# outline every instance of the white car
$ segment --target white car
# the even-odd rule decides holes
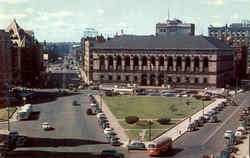
[[[98,117],[96,118],[105,117],[105,114],[103,113],[99,113],[96,115]]]
[[[47,122],[43,122],[41,125],[41,127],[45,130],[51,130],[52,128],[52,126]]]
[[[234,133],[236,134],[234,135],[240,139],[244,138],[243,137],[243,135],[242,131],[237,131]]]
[[[236,131],[242,131],[243,134],[247,134],[246,128],[245,128],[241,126],[239,127],[238,127]]]
[[[234,132],[231,130],[227,130],[226,132],[225,130],[224,137],[224,138],[229,139],[234,135]]]
[[[113,128],[105,128],[104,130],[104,134],[112,133],[114,130]]]

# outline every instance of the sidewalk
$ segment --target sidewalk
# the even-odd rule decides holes
[[[114,130],[117,134],[118,138],[120,138],[120,140],[125,146],[126,144],[127,143],[128,143],[129,138],[128,138],[126,133],[125,132],[125,131],[120,125],[118,120],[109,109],[105,102],[103,100],[102,103],[102,110],[104,114],[105,114],[109,121],[110,125],[110,127],[114,128]],[[98,103],[99,105],[100,101],[100,96],[98,95],[96,95],[94,96],[96,100]]]
[[[237,145],[236,147],[238,147],[239,151],[235,154],[233,155],[237,158],[249,158],[249,153],[250,155],[249,148],[249,144],[250,146],[249,141],[249,135],[247,135],[247,139],[244,139],[242,144]]]

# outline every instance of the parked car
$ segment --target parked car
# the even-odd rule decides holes
[[[127,145],[129,151],[130,150],[145,150],[145,144],[143,142],[135,141],[133,142],[131,142],[131,143]]]
[[[232,130],[227,130],[226,132],[225,130],[224,137],[224,138],[229,139],[233,137],[234,133]]]
[[[238,127],[236,131],[241,131],[243,135],[247,134],[247,132],[246,128],[245,128],[241,126],[239,127]]]
[[[105,114],[103,113],[97,113],[96,117],[97,115],[97,118],[104,117],[105,117]]]
[[[212,118],[212,114],[211,113],[207,113],[205,114],[204,115],[204,116],[207,122],[210,122],[208,121]]]
[[[212,107],[212,112],[213,110],[216,114],[217,113],[219,112],[219,108],[218,107],[214,107],[213,109]]]
[[[121,144],[121,143],[118,138],[110,138],[109,141],[110,145],[115,146],[120,146]]]
[[[73,106],[77,106],[80,105],[75,99],[72,103]]]
[[[111,133],[105,133],[107,134],[104,133],[106,139],[108,140],[112,138],[117,138],[116,135],[118,135],[114,132],[109,132]]]
[[[210,122],[213,123],[219,122],[218,121],[218,119],[216,115],[212,115],[214,116],[211,116]]]
[[[16,143],[16,147],[21,147],[25,146],[26,142],[27,142],[27,138],[23,136],[19,137],[18,136]]]
[[[86,111],[87,115],[93,115],[92,109],[90,108],[89,107]]]
[[[194,131],[195,129],[195,127],[193,123],[190,123],[187,128],[187,131],[190,132]]]
[[[239,121],[241,121],[245,120],[246,116],[247,115],[241,114],[240,113]]]
[[[105,134],[112,132],[113,132],[114,129],[112,128],[105,128],[104,131]]]
[[[205,117],[201,116],[198,118],[198,119],[201,124],[207,123],[206,122],[206,121]]]
[[[124,154],[119,152],[114,149],[106,149],[102,150],[101,154],[101,158],[124,158]]]
[[[17,138],[19,135],[18,131],[11,131],[10,133],[9,131],[9,136],[13,138]]]
[[[173,97],[177,95],[174,93],[163,93],[162,96]]]
[[[200,120],[194,120],[194,122],[193,122],[196,128],[197,127],[203,125],[198,121]]]

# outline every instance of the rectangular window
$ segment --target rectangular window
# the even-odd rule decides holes
[[[186,83],[189,83],[190,82],[190,78],[188,77],[186,77]]]
[[[112,81],[113,80],[112,75],[109,75],[109,80]]]
[[[207,78],[204,78],[203,83],[206,84],[207,84]]]
[[[138,79],[137,76],[134,76],[134,80],[136,83]]]
[[[198,78],[195,78],[195,83],[199,83],[199,82]]]
[[[117,81],[120,81],[121,80],[121,76],[119,74],[117,77]]]
[[[179,83],[180,83],[180,77],[177,77],[177,78],[176,82]]]
[[[126,81],[129,81],[129,76],[124,77],[126,78]]]

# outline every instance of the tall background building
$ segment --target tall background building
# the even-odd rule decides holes
[[[176,19],[172,20],[167,20],[166,23],[157,23],[156,26],[156,35],[190,35],[194,36],[195,34],[195,24],[189,23],[184,23],[180,20]]]
[[[248,52],[250,52],[250,21],[244,20],[243,19],[241,23],[234,23],[220,27],[215,27],[211,25],[208,28],[208,34],[210,37],[214,37],[225,42],[226,43],[236,49],[235,68],[235,77],[239,79],[240,79],[246,76],[248,69],[247,71],[248,65]]]
[[[6,98],[8,91],[9,88],[11,88],[12,74],[12,63],[11,42],[10,38],[9,33],[5,32],[4,30],[0,30],[0,106],[2,106],[5,102],[6,104]]]

